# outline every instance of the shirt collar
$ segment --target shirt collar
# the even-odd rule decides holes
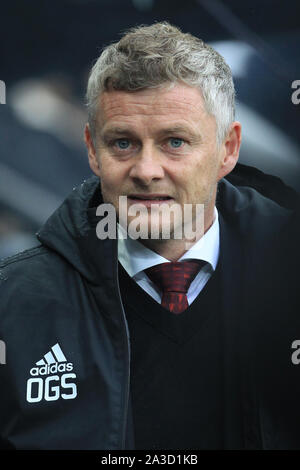
[[[146,247],[136,240],[133,239],[128,236],[126,230],[118,224],[118,258],[120,262],[129,275],[132,277],[136,275],[140,272],[154,265],[164,263],[170,261]],[[219,227],[218,212],[215,206],[214,208],[214,220],[212,225],[199,241],[192,246],[178,261],[191,258],[203,260],[209,263],[214,271],[217,264],[219,253]]]

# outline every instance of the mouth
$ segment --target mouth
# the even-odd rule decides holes
[[[146,206],[150,206],[153,204],[160,204],[168,202],[166,201],[170,201],[174,200],[170,196],[162,194],[154,194],[144,195],[136,194],[132,194],[128,196],[128,201],[133,204],[142,204]]]

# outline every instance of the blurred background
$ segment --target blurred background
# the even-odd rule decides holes
[[[237,92],[237,118],[243,124],[243,139],[240,162],[255,166],[263,171],[280,177],[284,182],[300,192],[300,105],[292,102],[292,83],[300,78],[300,4],[299,0],[192,0],[51,0],[9,0],[1,3],[0,54],[0,79],[6,86],[5,96],[0,97],[0,146],[0,258],[8,256],[37,244],[34,234],[76,185],[91,176],[83,140],[83,129],[86,118],[84,96],[89,70],[105,45],[120,39],[120,33],[129,27],[165,20],[203,39],[220,52],[232,69]]]

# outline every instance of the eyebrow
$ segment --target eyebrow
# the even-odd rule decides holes
[[[193,131],[185,126],[179,125],[168,127],[157,131],[157,135],[180,134],[184,134],[189,135],[195,138],[200,138],[200,133],[198,134]],[[136,132],[129,128],[116,126],[118,127],[112,127],[105,130],[100,133],[100,136],[105,140],[109,139],[110,137],[118,135],[132,135],[137,136]]]
[[[184,134],[194,135],[195,137],[195,132],[185,126],[177,125],[170,127],[163,129],[162,128],[159,132],[158,130],[158,134],[181,134],[183,133]]]

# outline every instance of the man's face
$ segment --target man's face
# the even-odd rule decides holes
[[[90,161],[93,170],[100,178],[104,202],[112,203],[118,212],[119,196],[128,196],[128,205],[140,202],[147,207],[147,223],[151,224],[151,205],[159,202],[144,202],[135,199],[139,196],[152,198],[156,195],[164,195],[170,197],[164,203],[170,205],[177,202],[184,210],[184,204],[204,204],[205,214],[212,213],[215,201],[216,183],[224,175],[220,173],[221,160],[224,155],[224,146],[218,148],[216,142],[216,125],[215,118],[206,112],[202,96],[198,89],[189,86],[178,84],[172,88],[148,89],[133,92],[115,91],[104,92],[100,97],[97,121],[97,135],[95,146],[88,144]],[[132,216],[127,219],[129,223],[136,217]]]

